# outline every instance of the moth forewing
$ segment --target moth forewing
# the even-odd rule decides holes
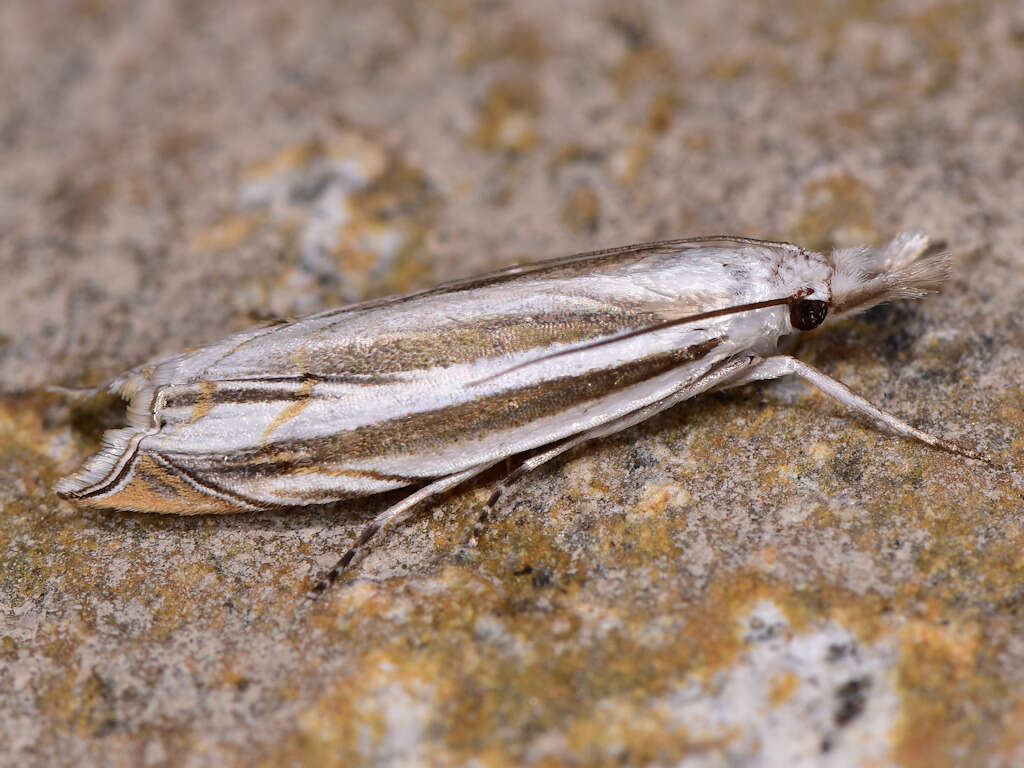
[[[465,480],[506,457],[550,446],[535,466],[567,445],[616,431],[708,389],[794,373],[899,432],[971,456],[880,411],[819,372],[775,352],[780,338],[821,325],[829,311],[848,311],[934,289],[946,276],[949,262],[931,254],[926,236],[907,232],[879,249],[845,249],[824,255],[783,243],[723,237],[668,241],[595,252],[510,269],[416,293],[323,312],[296,321],[252,329],[198,349],[141,366],[114,380],[110,388],[128,399],[129,427],[106,433],[102,450],[57,486],[58,493],[86,506],[181,514],[220,513],[328,502],[426,483],[410,500],[417,501]],[[384,513],[371,530],[410,511],[409,500]]]

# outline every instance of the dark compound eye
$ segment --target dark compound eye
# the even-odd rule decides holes
[[[825,320],[828,309],[827,302],[808,299],[801,299],[790,304],[790,318],[792,326],[797,329],[806,331],[816,328]]]

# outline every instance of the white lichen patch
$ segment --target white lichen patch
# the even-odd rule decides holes
[[[741,625],[746,650],[737,663],[705,683],[693,681],[677,689],[656,706],[659,711],[685,727],[690,741],[721,746],[686,758],[684,766],[721,765],[723,760],[753,765],[786,767],[802,765],[884,766],[891,763],[890,731],[897,719],[900,701],[891,681],[891,670],[896,661],[896,649],[883,641],[867,647],[834,621],[804,632],[794,632],[778,607],[768,600],[757,604]]]
[[[378,216],[374,210],[367,210],[359,196],[374,188],[397,163],[382,145],[354,130],[343,130],[328,142],[316,141],[290,148],[247,172],[237,196],[237,206],[241,214],[264,214],[293,240],[297,256],[294,266],[285,276],[284,283],[289,296],[314,296],[316,284],[337,285],[342,300],[364,299],[369,287],[387,275],[410,240],[407,222]],[[288,306],[289,312],[306,311],[314,307]]]

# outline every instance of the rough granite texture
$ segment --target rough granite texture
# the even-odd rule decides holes
[[[1024,754],[1024,8],[1018,0],[692,2],[182,2],[14,0],[0,4],[0,756],[2,765],[835,765],[1021,765]],[[428,285],[496,266],[629,242],[721,232],[787,239],[818,248],[881,240],[909,226],[949,241],[956,273],[943,295],[877,309],[806,338],[796,353],[918,425],[989,452],[1002,472],[884,434],[794,381],[752,386],[685,404],[619,436],[589,445],[525,479],[477,538],[471,528],[500,471],[426,507],[417,521],[387,535],[346,580],[313,606],[299,597],[369,517],[401,495],[301,511],[194,519],[80,511],[56,498],[51,485],[97,448],[102,429],[120,424],[124,407],[113,398],[65,399],[44,385],[93,385],[152,356],[204,343],[262,320]]]

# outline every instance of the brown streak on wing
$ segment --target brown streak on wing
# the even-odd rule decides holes
[[[76,498],[75,503],[86,507],[181,515],[233,513],[250,509],[252,505],[236,504],[227,499],[209,495],[199,490],[180,476],[172,467],[150,454],[140,452],[130,464],[128,482],[112,492],[95,493]]]
[[[653,355],[619,366],[551,380],[426,412],[408,414],[379,424],[363,426],[337,434],[301,440],[287,440],[232,455],[204,468],[202,473],[222,477],[253,473],[297,473],[310,471],[304,467],[321,467],[328,458],[354,459],[427,452],[436,447],[475,439],[491,433],[515,428],[558,413],[577,405],[604,397],[704,357],[722,341],[716,338],[689,347]]]
[[[518,370],[555,358],[618,343],[622,341],[677,326],[737,313],[785,305],[794,300],[793,296],[773,299],[711,310],[705,312],[675,317],[650,326],[633,329],[615,336],[597,339],[568,349],[564,349],[522,362],[504,370],[477,380],[473,384],[479,384],[496,379]]]
[[[532,313],[529,323],[519,316],[476,317],[472,322],[447,324],[442,328],[431,326],[376,336],[369,347],[356,339],[349,343],[312,344],[304,346],[301,356],[302,371],[343,371],[347,374],[369,375],[458,365],[496,357],[512,356],[551,345],[583,341],[649,325],[661,319],[652,313],[631,308],[606,306],[599,310],[589,309],[573,312]]]
[[[308,383],[341,383],[359,386],[374,386],[392,382],[394,378],[386,376],[375,377],[355,375],[320,376],[309,374],[291,376],[281,376],[247,379],[221,379],[214,382],[201,382],[198,386],[194,384],[167,386],[163,388],[164,398],[161,409],[195,407],[203,398],[202,385],[216,384],[216,394],[210,406],[227,404],[264,403],[275,401],[293,402],[305,400],[308,396],[304,391]],[[296,388],[272,389],[255,385],[289,382],[301,384]]]
[[[214,399],[217,388],[215,382],[203,381],[199,383],[199,393],[192,411],[190,419],[193,424],[198,421],[208,414],[214,405]]]
[[[311,378],[306,380],[295,394],[295,400],[284,407],[266,428],[261,438],[261,442],[267,442],[273,431],[298,415],[313,401],[311,397],[316,380]]]
[[[405,475],[390,474],[355,468],[347,468],[305,463],[300,465],[286,465],[286,468],[290,466],[292,475],[313,474],[335,477],[348,477],[390,483],[410,484],[418,482],[423,478],[403,476]]]
[[[474,324],[448,327],[441,332],[434,328],[396,333],[389,337],[376,337],[371,349],[357,343],[305,346],[290,354],[289,364],[298,366],[303,373],[263,378],[218,380],[213,405],[283,401],[291,403],[307,400],[303,389],[307,381],[344,383],[359,386],[372,386],[394,382],[396,372],[451,366],[499,356],[508,356],[557,343],[581,342],[651,325],[661,319],[650,313],[607,309],[601,312],[536,314],[531,323],[524,323],[521,318],[486,318]],[[204,389],[210,382],[166,387],[163,408],[198,407],[204,400]],[[266,383],[300,383],[298,388],[269,388]],[[335,375],[320,372],[339,371]]]

